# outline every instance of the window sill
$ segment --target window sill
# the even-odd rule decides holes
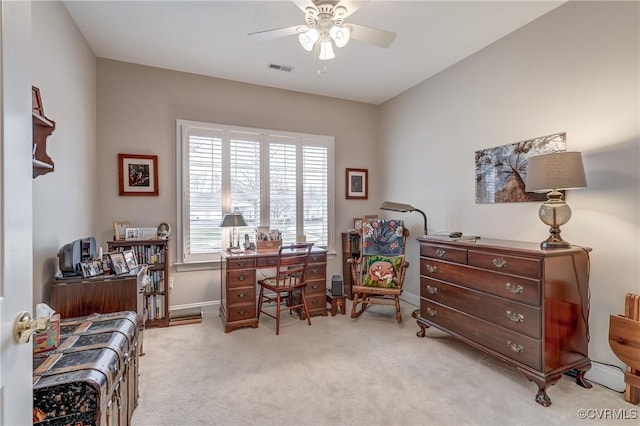
[[[204,261],[184,263],[175,263],[176,271],[179,272],[200,271],[207,270],[216,270],[221,268],[221,262],[218,260],[214,261]]]

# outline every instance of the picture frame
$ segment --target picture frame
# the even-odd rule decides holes
[[[368,169],[347,168],[345,175],[346,182],[345,183],[345,199],[361,199],[365,200],[368,199]]]
[[[363,221],[364,222],[368,222],[372,220],[377,220],[379,219],[379,215],[375,214],[371,214],[373,215],[365,215]]]
[[[355,218],[354,217],[353,222],[354,229],[358,231],[362,229],[363,223],[363,218]]]
[[[129,271],[126,261],[122,252],[115,252],[109,254],[111,265],[111,269],[115,275],[120,275],[128,273]]]
[[[124,250],[122,253],[128,268],[131,270],[137,267],[138,263],[135,254],[133,250],[129,249],[130,250]]]
[[[123,154],[118,154],[119,196],[158,196],[158,159],[157,155]]]
[[[102,275],[104,271],[103,269],[102,262],[98,260],[88,260],[80,263],[80,267],[83,278],[88,278],[97,276]]]
[[[129,222],[114,221],[113,223],[114,231],[114,240],[125,240],[126,230],[126,229],[130,227],[130,226]]]
[[[138,240],[140,235],[140,228],[126,228],[125,231],[125,240]]]

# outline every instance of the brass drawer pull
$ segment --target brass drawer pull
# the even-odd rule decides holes
[[[427,315],[429,315],[431,317],[436,317],[437,315],[437,310],[431,309],[432,308],[428,308],[426,309]]]
[[[238,293],[238,298],[242,299],[243,298],[246,296],[246,293],[242,292],[240,293]]]
[[[243,309],[242,309],[237,312],[241,315],[247,314],[246,313],[247,311]]]
[[[506,283],[506,286],[507,290],[514,294],[522,294],[524,289],[522,285],[509,283]]]
[[[312,299],[311,304],[316,305],[318,304],[318,300],[313,300]]]
[[[438,290],[437,287],[436,287],[429,285],[428,284],[426,288],[428,293],[432,294],[436,294]]]
[[[517,323],[518,322],[523,322],[525,318],[524,315],[508,310],[506,312],[507,319],[508,318],[512,321]]]
[[[426,268],[428,272],[433,273],[437,272],[437,267],[433,265],[427,265]]]
[[[492,261],[493,265],[497,267],[498,268],[503,268],[507,266],[507,261],[502,258],[494,258]]]
[[[446,250],[440,248],[436,250],[436,255],[441,258],[444,258],[446,255]]]
[[[241,275],[238,277],[238,281],[242,282],[243,281],[246,279],[245,275]]]
[[[311,271],[313,274],[317,274],[319,272],[318,268],[312,268]]]
[[[238,266],[242,267],[246,265],[246,262],[244,261],[238,261],[237,264]]]
[[[318,284],[313,284],[310,286],[314,289],[317,289],[319,287]]]
[[[520,353],[524,351],[524,346],[521,345],[515,342],[510,341],[512,340],[507,340],[507,345],[511,351],[515,352],[516,353]]]

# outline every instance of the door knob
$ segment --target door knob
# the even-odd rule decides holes
[[[37,332],[41,332],[46,330],[49,328],[50,322],[49,318],[32,319],[30,314],[26,311],[18,312],[14,325],[14,337],[18,343],[28,343],[32,335]]]

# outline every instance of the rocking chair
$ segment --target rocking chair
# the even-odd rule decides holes
[[[400,300],[405,274],[409,264],[405,259],[405,252],[406,240],[410,232],[405,228],[402,220],[374,219],[364,223],[361,232],[361,242],[360,257],[356,259],[349,259],[351,275],[354,283],[352,287],[353,295],[351,318],[355,318],[361,315],[370,304],[387,305],[395,305],[397,322],[402,323]]]

